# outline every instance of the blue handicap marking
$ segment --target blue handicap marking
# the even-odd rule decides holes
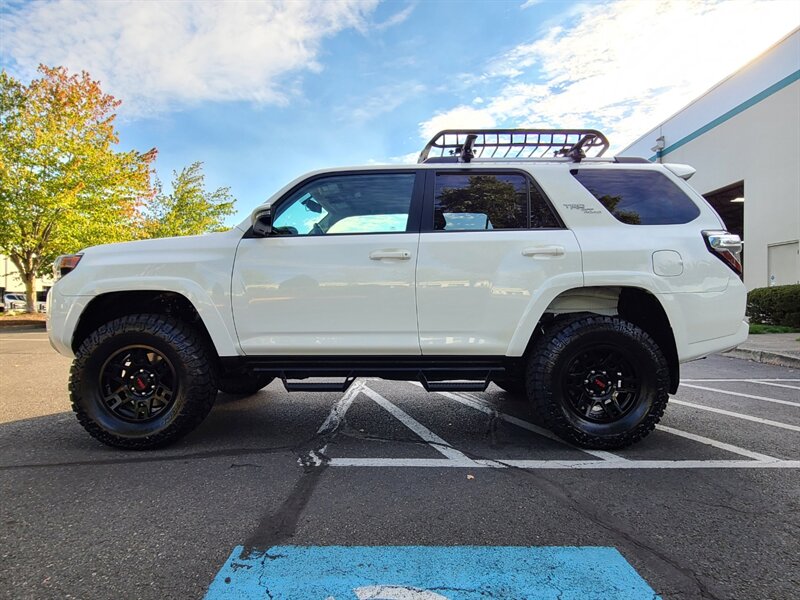
[[[322,546],[315,547],[275,546],[264,552],[247,553],[241,545],[235,549],[209,587],[205,600],[269,598],[275,600],[469,600],[477,599],[562,600],[652,600],[658,596],[616,549],[609,547],[462,547],[398,546],[364,547]]]

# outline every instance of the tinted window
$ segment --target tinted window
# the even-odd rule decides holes
[[[526,176],[514,174],[479,174],[473,175],[438,173],[436,177],[434,196],[434,230],[458,231],[504,229],[525,229],[529,227],[559,227],[540,191],[531,187]],[[529,195],[532,202],[531,211],[532,218],[529,222]]]
[[[415,178],[415,174],[367,174],[331,176],[317,179],[303,186],[280,204],[273,219],[273,233],[277,235],[318,235],[352,233],[382,233],[406,231]]]
[[[621,169],[605,170],[576,169],[571,171],[574,177],[618,220],[625,223],[639,225],[683,224],[692,220],[700,214],[700,210],[686,194],[663,174],[656,171],[627,170]]]
[[[529,187],[530,197],[530,228],[560,228],[561,225],[555,216],[549,204],[542,193],[537,186],[531,184]]]

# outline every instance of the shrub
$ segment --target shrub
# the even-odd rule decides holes
[[[780,325],[789,327],[800,328],[800,284],[796,284],[754,289],[748,293],[747,304],[747,312],[752,322],[770,325]]]

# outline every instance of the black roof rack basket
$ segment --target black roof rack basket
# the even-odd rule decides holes
[[[520,160],[551,159],[555,157],[571,158],[575,162],[579,162],[587,156],[600,157],[609,147],[608,139],[601,132],[591,129],[461,129],[440,131],[426,145],[419,157],[418,162],[469,162],[473,159]]]

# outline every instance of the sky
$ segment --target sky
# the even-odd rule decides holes
[[[0,1],[0,66],[25,84],[35,77],[39,63],[90,73],[105,90],[123,101],[116,120],[122,150],[158,148],[155,169],[167,190],[173,171],[202,160],[209,188],[228,186],[238,203],[234,224],[289,181],[309,170],[348,165],[413,162],[429,137],[442,128],[503,127],[596,128],[607,133],[612,153],[623,148],[800,26],[800,2],[779,0],[616,0],[575,2],[552,0],[439,1],[435,0],[341,0],[270,2],[134,2]]]

